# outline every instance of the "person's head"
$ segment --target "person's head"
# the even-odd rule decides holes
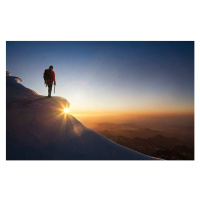
[[[50,67],[49,65],[49,69],[51,69],[52,71],[53,67],[52,64]]]

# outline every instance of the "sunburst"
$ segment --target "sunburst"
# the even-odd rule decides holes
[[[69,113],[69,108],[65,108],[64,111],[65,113]]]

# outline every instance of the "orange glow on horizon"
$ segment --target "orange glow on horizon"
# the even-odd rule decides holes
[[[99,111],[101,112],[95,111],[79,111],[81,112],[75,111],[71,111],[70,113],[74,116],[108,116],[125,115],[149,115],[147,116],[154,115],[194,115],[194,110],[190,110],[174,111],[170,110],[168,111]]]

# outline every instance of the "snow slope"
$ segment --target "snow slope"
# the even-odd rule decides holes
[[[6,100],[7,104],[6,119],[6,159],[9,160],[156,160],[145,155],[121,146],[117,144],[97,133],[87,128],[71,115],[62,113],[64,108],[69,107],[69,103],[66,99],[59,97],[54,97],[50,98],[42,96],[18,83],[19,78],[11,76],[7,76],[6,79]]]

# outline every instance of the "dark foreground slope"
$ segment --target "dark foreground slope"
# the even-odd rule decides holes
[[[6,159],[9,160],[153,160],[155,159],[121,146],[115,143],[95,132],[87,128],[72,116],[69,114],[64,114],[63,109],[69,106],[68,100],[58,97],[48,98],[43,96],[39,96],[31,90],[13,81],[13,77],[7,77],[7,101],[6,124]],[[20,94],[20,99],[19,97],[16,93]]]

